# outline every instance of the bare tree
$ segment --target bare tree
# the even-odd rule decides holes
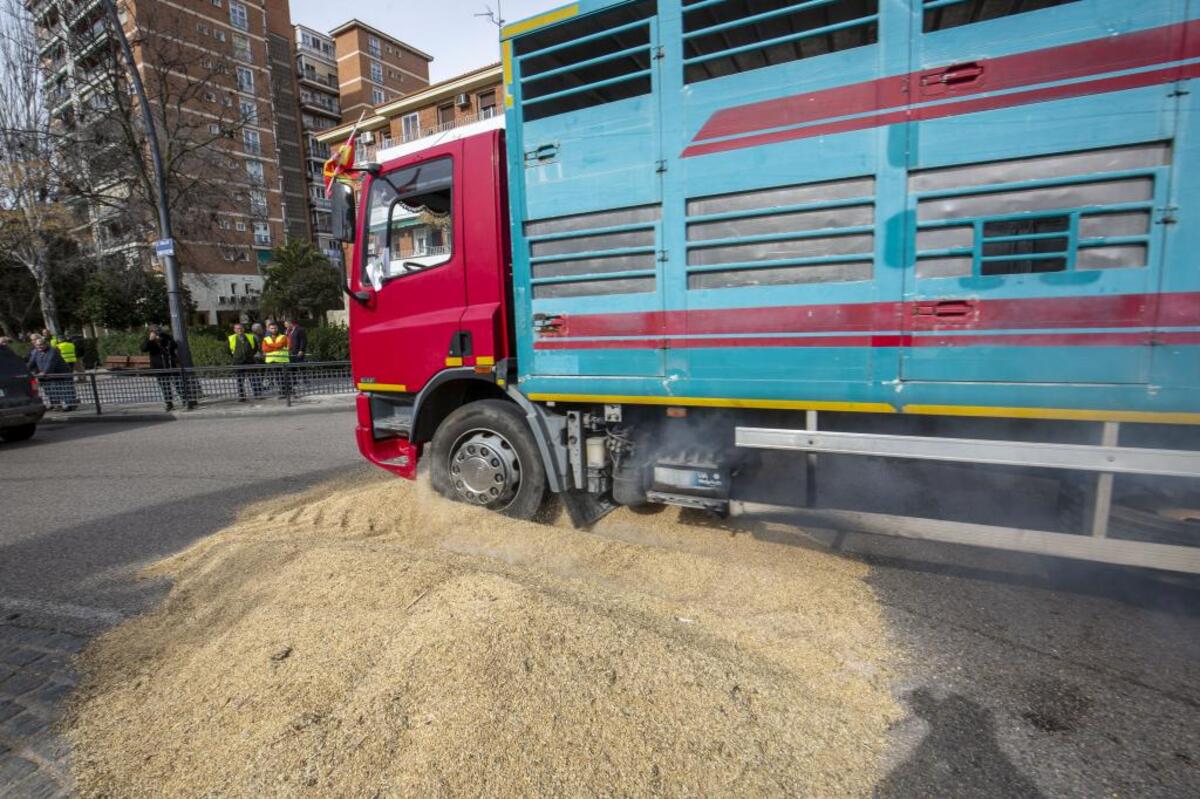
[[[183,265],[187,267],[189,240],[221,245],[231,236],[218,223],[222,212],[251,210],[267,217],[266,201],[234,152],[253,147],[259,140],[256,133],[242,135],[257,121],[257,105],[240,100],[233,90],[239,78],[226,53],[232,42],[210,40],[201,46],[193,29],[196,18],[166,4],[138,3],[135,17],[125,19],[126,31],[139,56],[148,101],[157,126],[167,185],[167,199]],[[74,108],[60,117],[59,146],[65,157],[64,190],[72,196],[86,200],[95,219],[94,234],[108,252],[137,250],[145,260],[156,229],[156,185],[147,154],[147,140],[136,99],[129,91],[119,52],[114,45],[94,47],[91,40],[103,33],[107,21],[101,18],[90,27],[64,21],[55,33],[72,53],[93,53],[80,67],[87,81],[86,96],[77,98]]]
[[[54,265],[50,256],[52,240],[72,228],[70,212],[61,202],[57,143],[51,131],[38,44],[30,15],[21,0],[4,0],[0,18],[0,245],[12,259],[28,270],[35,282],[45,325],[55,334],[60,333],[58,308],[51,281]]]

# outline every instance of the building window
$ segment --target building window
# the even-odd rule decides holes
[[[226,42],[227,38],[226,33],[221,30],[214,30],[214,36],[218,42]]]
[[[250,42],[246,36],[239,34],[234,34],[232,38],[232,46],[234,58],[241,61],[248,62],[252,62],[252,56]]]
[[[230,24],[234,27],[243,30],[249,30],[248,19],[248,15],[246,6],[236,0],[230,0],[229,7],[229,12]]]
[[[235,229],[240,232],[246,231],[246,223],[240,219],[235,222]]]
[[[242,123],[254,125],[258,123],[257,103],[249,100],[240,100],[240,112]]]
[[[379,105],[385,102],[385,93],[381,89],[373,88],[372,91],[372,100],[374,105]]]
[[[371,55],[377,57],[381,57],[381,44],[379,39],[374,36],[369,36],[368,41],[368,49]]]
[[[252,214],[259,215],[266,215],[268,210],[266,193],[260,190],[252,190],[250,193],[250,209]]]
[[[405,142],[411,141],[420,137],[420,131],[419,114],[415,112],[405,115],[402,119],[402,137]]]
[[[271,242],[271,235],[268,223],[264,222],[253,222],[254,240],[255,246],[270,246]]]
[[[495,90],[490,90],[477,95],[477,105],[480,118],[490,118],[495,115],[496,101]]]
[[[211,0],[211,4],[215,7],[221,7],[223,4],[223,0]]]
[[[243,137],[244,149],[246,153],[257,155],[262,153],[260,134],[257,130],[247,129],[242,129]]]
[[[261,185],[265,183],[264,175],[264,171],[262,163],[257,161],[249,160],[245,162],[247,173],[252,183],[257,185]]]
[[[237,81],[239,90],[246,93],[253,94],[255,90],[254,83],[254,76],[252,71],[244,67],[237,67]]]
[[[374,82],[380,84],[384,83],[384,73],[382,65],[376,62],[370,62],[370,79]]]
[[[221,130],[219,123],[209,123],[209,130],[211,135],[219,135]]]
[[[439,125],[444,125],[453,123],[454,119],[454,107],[452,104],[449,104],[438,107],[438,121]]]

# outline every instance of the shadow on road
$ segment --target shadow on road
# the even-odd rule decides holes
[[[85,523],[0,545],[0,583],[6,594],[16,590],[28,601],[44,603],[49,614],[57,602],[75,606],[120,609],[122,613],[141,612],[153,606],[170,587],[162,583],[137,580],[137,569],[183,549],[199,539],[231,524],[238,512],[248,504],[277,495],[299,491],[347,471],[343,468],[330,468],[261,479],[251,478],[234,486],[141,507],[122,513],[94,518]],[[96,624],[83,618],[81,632],[97,633]],[[36,575],[36,585],[30,586],[29,575]]]
[[[1042,797],[1041,793],[1033,782],[1018,770],[1001,749],[995,735],[992,712],[956,693],[939,700],[927,689],[916,689],[906,698],[912,711],[929,726],[929,731],[912,755],[876,785],[875,796],[881,799],[921,796],[935,796],[989,799]]]

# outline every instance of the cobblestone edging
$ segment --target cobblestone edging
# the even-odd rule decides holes
[[[0,797],[30,799],[70,796],[71,788],[68,748],[55,728],[63,713],[63,703],[79,679],[71,659],[86,645],[86,637],[62,631],[21,625],[14,622],[0,622]]]

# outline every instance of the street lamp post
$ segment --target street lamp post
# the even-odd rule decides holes
[[[160,240],[167,243],[167,251],[159,256],[164,263],[171,327],[174,332],[178,348],[179,367],[190,370],[192,362],[187,336],[185,316],[183,310],[180,273],[173,249],[173,237],[167,197],[167,187],[158,138],[157,127],[146,96],[144,85],[137,67],[133,52],[120,20],[114,0],[102,0],[123,54],[128,74],[142,112],[156,183],[156,202],[159,226]]]

